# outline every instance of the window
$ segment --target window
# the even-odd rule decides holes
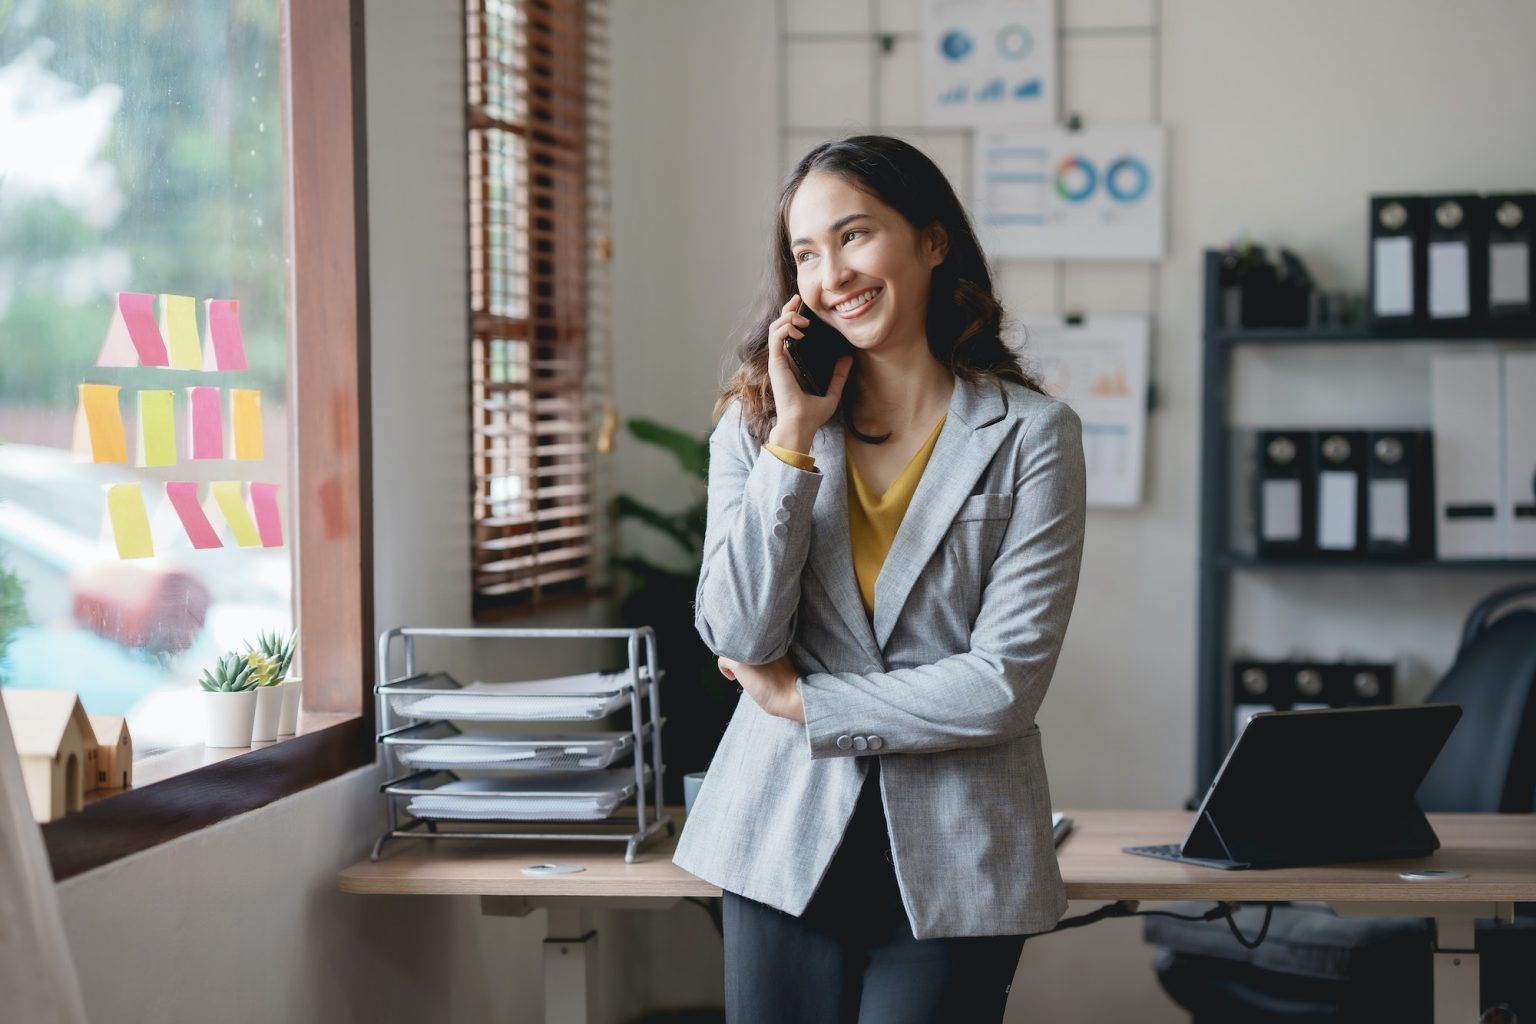
[[[34,0],[12,5],[0,35],[0,278],[0,336],[7,338],[7,368],[0,381],[0,557],[18,579],[23,603],[2,671],[9,687],[77,692],[88,714],[125,716],[140,755],[202,742],[202,721],[194,681],[222,652],[241,650],[263,630],[287,634],[293,626],[284,238],[284,164],[278,4],[205,1],[156,6]],[[123,305],[131,322],[154,311],[167,368],[131,347],[123,359],[101,352],[124,292],[155,295],[152,308]],[[241,515],[221,516],[212,491],[232,488],[244,512],[254,482],[275,500],[257,510],[267,534],[245,538]],[[228,332],[228,362],[206,372],[200,363],[212,309],[221,328],[238,322],[242,345]],[[226,522],[241,528],[241,547]]]
[[[367,761],[372,620],[367,595],[369,535],[363,299],[354,104],[361,5],[342,0],[194,0],[164,5],[76,0],[23,0],[0,7],[0,290],[0,329],[6,364],[0,387],[0,553],[11,573],[0,577],[0,669],[8,686],[81,693],[86,713],[126,715],[138,762],[157,749],[201,750],[202,724],[194,680],[217,654],[298,622],[309,735],[152,785],[99,801],[44,828],[56,875],[61,878],[229,816]],[[129,359],[98,359],[110,321],[154,317],[168,358],[147,357],[134,337]],[[246,366],[225,362],[229,307],[219,306],[217,329],[207,300],[236,300]],[[199,548],[197,520],[166,485],[179,483],[220,543]],[[275,511],[252,493],[250,481],[276,485]],[[61,729],[68,735],[108,728],[74,721]],[[219,501],[214,482],[234,484],[234,501]],[[216,452],[193,440],[223,434]],[[188,389],[213,390],[207,406]]]
[[[613,413],[603,408],[607,342],[608,185],[605,4],[577,0],[470,0],[467,9],[467,47],[473,475],[472,544],[475,614],[512,607],[536,608],[555,596],[589,594],[606,580],[605,481],[595,459],[613,430]]]

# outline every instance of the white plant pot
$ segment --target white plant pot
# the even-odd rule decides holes
[[[248,747],[251,742],[257,695],[254,690],[236,692],[204,691],[203,696],[205,723],[205,745],[214,748]]]
[[[278,721],[277,732],[282,737],[296,734],[301,703],[302,683],[296,679],[289,679],[279,684],[278,688],[282,693],[282,703]]]
[[[257,687],[254,718],[250,739],[252,743],[260,743],[276,741],[278,728],[278,721],[282,703],[282,693],[277,685]]]

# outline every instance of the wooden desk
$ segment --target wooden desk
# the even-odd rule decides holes
[[[1443,847],[1433,857],[1324,867],[1251,871],[1221,871],[1124,854],[1123,846],[1181,841],[1193,817],[1189,812],[1067,811],[1075,826],[1057,851],[1069,898],[1076,900],[1325,901],[1343,915],[1433,917],[1436,921],[1435,1016],[1436,1022],[1476,1021],[1481,1011],[1473,924],[1478,918],[1510,918],[1514,902],[1536,901],[1536,815],[1430,815]],[[486,913],[522,915],[541,907],[550,911],[546,947],[546,1021],[556,1024],[585,1020],[596,992],[584,951],[592,934],[585,914],[594,907],[641,909],[668,906],[685,897],[717,897],[721,891],[671,864],[675,837],[646,846],[631,865],[611,846],[562,844],[559,848],[468,842],[401,842],[396,853],[379,862],[363,862],[343,870],[338,881],[343,892],[385,895],[478,895]],[[1404,881],[1398,872],[1415,866],[1459,870],[1468,876],[1458,880]],[[584,865],[580,874],[531,876],[520,873],[524,866],[552,861]],[[680,822],[682,809],[669,809]]]

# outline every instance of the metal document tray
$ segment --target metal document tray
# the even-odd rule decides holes
[[[501,769],[519,771],[604,769],[634,749],[635,735],[632,731],[575,731],[540,734],[463,730],[448,722],[429,722],[405,728],[382,738],[383,743],[393,747],[401,765],[414,769]],[[641,731],[642,741],[652,728],[648,722]]]
[[[385,784],[384,791],[394,797],[412,797],[404,812],[421,820],[526,821],[600,821],[609,818],[620,805],[634,795],[636,786],[635,772],[631,767],[582,772],[544,772],[512,777],[463,778],[454,772],[440,771],[420,774]],[[647,766],[645,773],[647,783],[650,774]]]
[[[630,705],[631,678],[628,672],[612,672],[513,682],[476,682],[464,685],[446,673],[432,673],[378,687],[394,714],[416,720],[497,721],[588,721],[604,718]],[[639,696],[643,699],[648,689],[649,674],[641,673]]]

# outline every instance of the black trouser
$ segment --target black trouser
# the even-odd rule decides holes
[[[876,761],[872,764],[848,831],[823,881],[804,914],[798,918],[731,892],[724,892],[725,986],[728,1024],[915,1024],[931,1022],[978,1024],[1001,1021],[1025,936],[915,939],[904,910],[891,861]]]

